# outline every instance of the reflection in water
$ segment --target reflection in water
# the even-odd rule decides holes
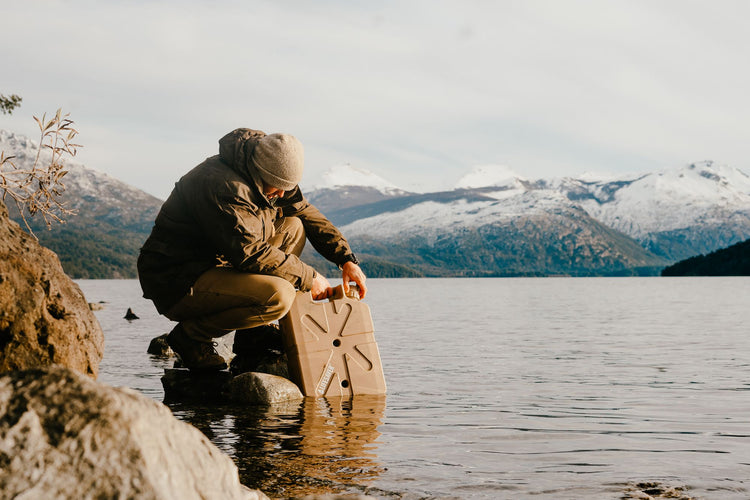
[[[386,403],[386,396],[356,396],[351,399],[333,398],[307,398],[303,401],[265,407],[201,407],[182,405],[171,405],[175,415],[200,429],[213,442],[232,457],[238,466],[242,483],[251,488],[259,489],[270,495],[295,496],[316,493],[349,492],[363,492],[367,484],[378,477],[384,469],[377,459],[378,428],[383,422]]]

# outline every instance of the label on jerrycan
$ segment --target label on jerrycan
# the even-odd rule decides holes
[[[386,394],[386,386],[380,356],[374,336],[374,329],[369,307],[355,298],[345,296],[342,285],[338,285],[331,300],[314,301],[310,292],[298,292],[295,301],[288,314],[279,321],[288,358],[290,378],[298,385],[305,396],[349,396],[363,394]]]

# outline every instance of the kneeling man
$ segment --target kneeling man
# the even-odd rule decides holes
[[[226,368],[226,361],[215,351],[213,339],[236,330],[234,351],[243,338],[253,335],[253,329],[272,323],[285,315],[291,306],[297,290],[310,291],[316,300],[328,298],[333,291],[327,279],[299,258],[307,238],[320,254],[340,267],[345,291],[351,281],[358,285],[362,298],[366,292],[365,277],[347,241],[333,224],[303,196],[298,185],[302,177],[304,163],[303,146],[294,136],[283,134],[267,135],[260,131],[241,128],[219,139],[219,154],[208,158],[181,178],[157,215],[151,234],[141,249],[138,261],[138,273],[144,296],[152,300],[160,314],[178,323],[167,337],[167,342],[190,369],[217,370]]]

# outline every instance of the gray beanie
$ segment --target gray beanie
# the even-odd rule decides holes
[[[289,192],[301,182],[304,165],[304,154],[303,147],[299,140],[291,135],[274,133],[263,137],[255,146],[252,155],[252,160],[262,179],[266,184]]]

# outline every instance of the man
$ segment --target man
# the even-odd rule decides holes
[[[160,314],[178,323],[167,337],[167,341],[189,369],[216,370],[227,368],[225,361],[214,349],[213,339],[236,330],[234,351],[242,338],[253,335],[255,329],[271,323],[286,315],[298,290],[309,291],[316,300],[328,298],[333,290],[325,277],[299,259],[306,237],[320,254],[341,268],[344,289],[348,291],[350,280],[357,284],[363,298],[366,292],[365,277],[347,241],[328,219],[305,199],[298,186],[302,176],[304,163],[303,146],[294,136],[240,128],[219,140],[219,155],[208,158],[180,179],[158,214],[150,236],[142,247],[138,261],[138,273],[144,296],[152,300]]]

